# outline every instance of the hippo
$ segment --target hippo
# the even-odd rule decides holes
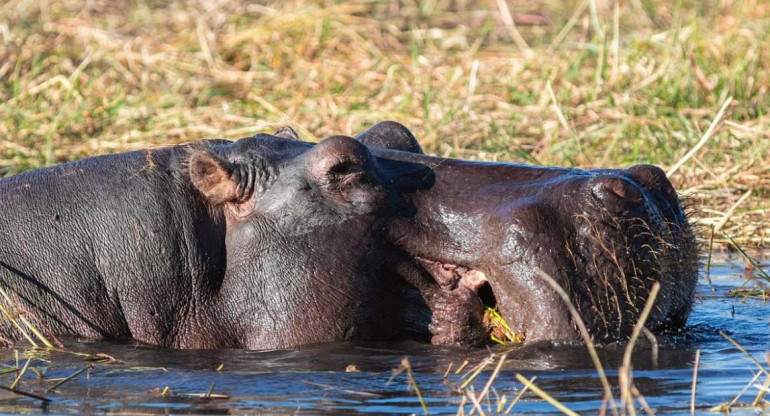
[[[23,315],[47,335],[146,343],[167,348],[229,348],[272,349],[343,340],[413,339],[444,345],[481,345],[488,337],[485,309],[495,308],[525,343],[576,340],[578,335],[567,307],[540,274],[548,274],[567,291],[594,339],[600,343],[627,339],[655,282],[662,285],[646,327],[660,333],[682,330],[692,306],[697,273],[697,246],[681,201],[661,169],[651,166],[590,170],[465,161],[425,155],[413,134],[398,122],[381,122],[354,137],[332,136],[316,144],[301,141],[291,127],[234,141],[212,140],[88,158],[0,179],[0,284],[10,298],[3,303],[10,316]],[[21,339],[18,331],[7,318],[0,325],[0,336],[6,345]]]
[[[527,343],[542,341],[576,341],[580,336],[567,306],[542,275],[549,275],[567,292],[595,342],[627,341],[656,282],[660,284],[660,290],[645,326],[656,333],[680,333],[691,311],[698,275],[698,244],[682,203],[663,169],[649,165],[638,165],[625,169],[598,169],[590,170],[531,166],[508,163],[475,162],[425,156],[410,131],[398,123],[384,122],[359,135],[357,139],[372,148],[398,149],[403,151],[374,151],[381,164],[394,165],[394,161],[430,167],[431,184],[409,195],[416,209],[415,215],[398,217],[389,226],[390,241],[419,262],[423,270],[445,289],[473,293],[477,296],[464,296],[468,311],[477,311],[478,302],[498,310],[515,334],[521,335]],[[451,336],[460,327],[456,325],[434,338],[450,343],[462,343],[473,330]],[[437,301],[437,309],[457,307]],[[457,323],[448,316],[437,324]]]

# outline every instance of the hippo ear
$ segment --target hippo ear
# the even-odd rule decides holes
[[[333,136],[316,145],[308,156],[306,162],[308,178],[318,186],[325,198],[338,212],[345,213],[367,214],[375,211],[381,207],[386,197],[386,191],[380,183],[374,163],[373,157],[365,146],[349,137],[343,136]]]
[[[231,163],[226,161],[211,153],[204,151],[197,151],[190,156],[189,163],[189,171],[192,183],[208,200],[215,204],[219,204],[234,201],[237,197],[237,184],[232,177],[236,166]]]
[[[393,121],[385,121],[376,124],[367,130],[357,135],[356,140],[368,146],[373,146],[390,149],[405,151],[420,154],[424,153],[418,142],[410,130],[401,124]]]

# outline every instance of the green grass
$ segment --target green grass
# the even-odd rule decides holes
[[[767,202],[770,184],[770,119],[769,115],[770,55],[770,5],[759,0],[683,1],[641,0],[622,3],[616,11],[612,2],[596,2],[595,16],[588,1],[529,1],[512,3],[512,20],[495,2],[403,1],[314,2],[301,0],[254,5],[239,1],[211,3],[123,1],[107,2],[8,0],[0,9],[0,174],[9,174],[92,155],[211,137],[238,138],[285,124],[294,125],[308,141],[334,134],[353,134],[387,118],[409,125],[428,152],[462,158],[587,167],[626,167],[639,162],[671,167],[697,143],[727,98],[733,99],[710,141],[670,179],[697,203],[700,223],[708,225],[723,223],[717,235],[731,234],[743,246],[767,245],[770,229]]]

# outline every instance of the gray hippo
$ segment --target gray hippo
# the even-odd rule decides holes
[[[350,339],[418,339],[440,344],[474,345],[485,342],[484,305],[495,307],[525,342],[577,339],[577,332],[565,305],[537,273],[542,269],[566,289],[597,342],[627,339],[654,282],[661,282],[661,291],[646,327],[656,332],[682,329],[691,308],[697,275],[697,249],[683,209],[672,186],[660,169],[642,164],[626,170],[586,170],[475,162],[426,156],[410,131],[396,122],[382,122],[353,138],[335,135],[317,144],[301,142],[289,128],[232,142],[216,140],[90,158],[0,179],[0,283],[13,302],[3,301],[10,313],[23,315],[47,334],[139,342],[170,348],[233,348],[270,349]],[[19,339],[19,333],[7,318],[0,325],[0,335],[6,345]]]

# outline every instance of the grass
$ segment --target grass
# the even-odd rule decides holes
[[[717,226],[717,239],[726,232],[743,246],[767,245],[770,232],[768,217],[770,102],[770,44],[765,39],[770,26],[770,6],[757,0],[682,1],[643,0],[615,3],[583,0],[506,2],[394,1],[317,2],[298,0],[257,5],[241,2],[74,1],[8,0],[0,8],[0,176],[82,157],[209,137],[237,138],[289,123],[307,140],[316,140],[335,133],[353,134],[380,120],[393,119],[410,126],[428,152],[462,158],[587,167],[625,167],[638,163],[654,163],[669,171],[693,149],[697,149],[670,176],[675,185],[697,203],[700,224]]]
[[[749,255],[744,248],[737,244],[731,236],[727,235],[726,238],[730,244],[732,249],[738,252],[743,258],[745,265],[744,275],[746,276],[746,280],[737,288],[730,290],[728,293],[733,296],[745,299],[750,297],[765,300],[770,299],[770,290],[767,288],[770,283],[770,275],[764,269],[759,261]]]

